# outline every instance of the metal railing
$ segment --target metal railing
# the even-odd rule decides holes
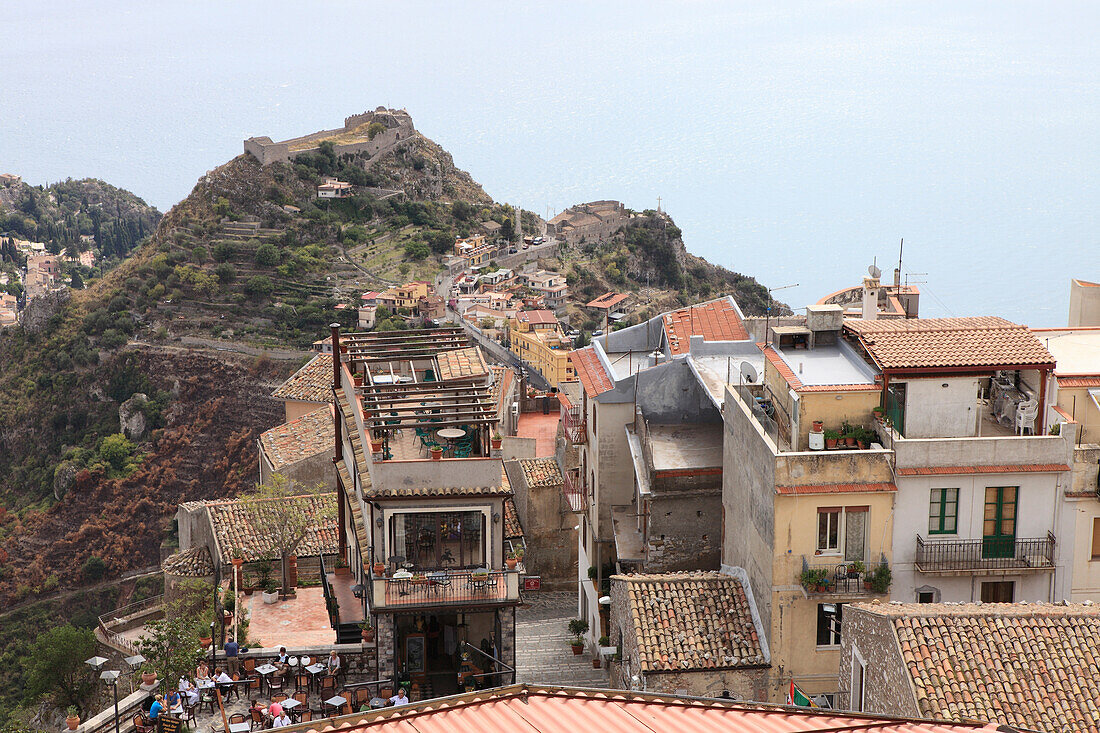
[[[802,572],[799,576],[799,582],[809,594],[871,594],[875,592],[868,585],[871,579],[871,567],[866,563],[861,563],[864,567],[863,571],[852,562],[837,562],[835,558],[829,561],[816,560],[812,561],[803,556]]]
[[[1046,538],[1033,538],[991,537],[979,539],[951,540],[926,539],[918,534],[916,540],[916,568],[923,572],[981,571],[1007,569],[1022,571],[1053,571],[1056,539],[1052,532],[1048,532]]]
[[[519,602],[519,575],[518,571],[496,570],[480,573],[474,570],[431,571],[406,577],[371,576],[371,599],[372,610],[406,607],[478,605],[488,603]]]
[[[99,616],[99,624],[108,632],[113,626],[130,620],[146,611],[164,606],[164,595],[157,595],[113,610],[106,614]]]
[[[577,445],[586,443],[587,438],[586,421],[585,417],[582,413],[581,408],[576,406],[562,412],[562,423],[565,434],[567,438],[572,444]]]
[[[572,513],[582,513],[586,511],[587,507],[587,493],[585,484],[579,468],[568,470],[563,472],[563,478],[562,491]]]

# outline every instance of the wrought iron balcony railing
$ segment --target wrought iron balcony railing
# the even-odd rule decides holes
[[[945,540],[927,539],[917,534],[916,541],[916,568],[922,572],[951,572],[1005,570],[1049,572],[1054,570],[1054,555],[1057,538],[1049,531],[1046,538],[989,537],[978,539],[957,539]]]
[[[586,421],[580,407],[574,407],[567,410],[563,410],[562,421],[564,431],[567,438],[572,444],[577,445],[586,443],[587,436]]]
[[[562,491],[572,513],[584,513],[587,509],[587,488],[579,469],[571,469],[563,472],[563,482]]]
[[[480,573],[475,570],[451,570],[429,572],[404,576],[371,576],[372,610],[381,610],[408,607],[453,606],[518,603],[520,587],[518,571],[496,570]]]

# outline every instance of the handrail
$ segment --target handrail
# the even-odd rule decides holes
[[[1044,538],[995,537],[971,539],[927,539],[918,534],[916,544],[916,565],[920,571],[955,571],[1005,569],[1053,570],[1056,536],[1049,530]]]
[[[120,607],[98,617],[98,621],[105,629],[109,629],[111,624],[126,620],[140,611],[143,611],[153,607],[163,605],[165,596],[163,594],[154,596]]]

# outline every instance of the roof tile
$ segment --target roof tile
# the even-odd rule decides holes
[[[265,453],[276,471],[283,467],[334,449],[334,425],[331,407],[323,407],[301,417],[273,428],[261,434],[260,441]]]
[[[747,340],[749,336],[729,297],[725,297],[706,303],[690,306],[664,314],[664,326],[669,345],[670,352],[673,356],[690,352],[690,336],[702,336],[704,341],[740,341]]]
[[[316,402],[321,404],[334,402],[332,391],[333,364],[331,354],[317,354],[313,359],[300,369],[271,394],[274,398],[290,401]]]
[[[614,384],[605,371],[593,347],[589,346],[584,348],[570,352],[569,357],[573,364],[578,378],[584,388],[585,393],[590,397],[594,397],[613,388]]]

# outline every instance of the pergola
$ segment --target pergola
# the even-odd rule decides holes
[[[341,347],[347,346],[348,361],[366,364],[373,364],[433,358],[441,352],[462,348],[470,346],[469,339],[461,328],[455,327],[440,327],[442,328],[345,334],[341,336]]]
[[[371,429],[390,430],[408,428],[436,429],[454,425],[489,425],[497,422],[496,403],[492,396],[490,386],[469,384],[466,380],[458,381],[375,385],[362,388],[364,419]]]

